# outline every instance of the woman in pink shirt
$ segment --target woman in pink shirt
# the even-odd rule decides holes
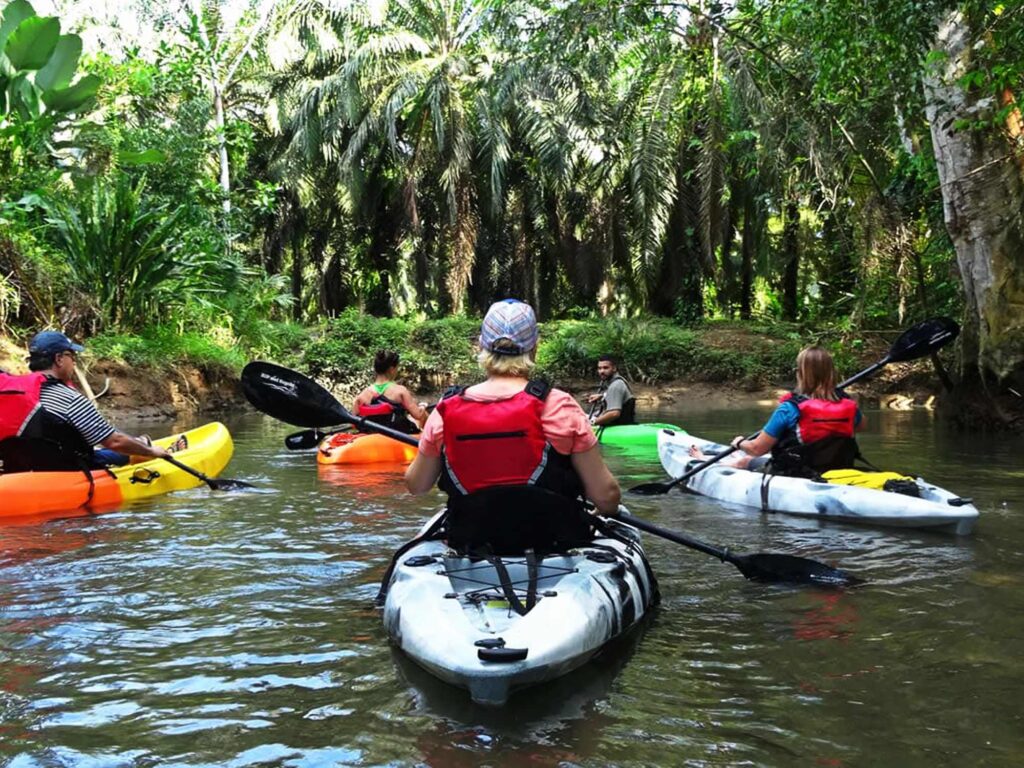
[[[620,499],[620,487],[603,461],[593,430],[584,411],[568,393],[528,379],[534,363],[538,334],[534,312],[528,304],[511,299],[492,304],[481,326],[479,363],[488,376],[483,383],[449,393],[426,421],[419,443],[419,453],[405,474],[408,491],[422,495],[440,480],[441,487],[451,495],[467,495],[490,487],[533,485],[560,493],[571,498],[581,493],[594,504],[599,514],[615,515]]]

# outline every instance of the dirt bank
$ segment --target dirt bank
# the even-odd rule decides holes
[[[248,407],[241,392],[237,375],[229,369],[216,366],[175,365],[159,370],[145,367],[132,367],[121,363],[101,360],[92,362],[82,369],[89,388],[97,397],[97,403],[101,411],[115,422],[120,418],[166,420],[187,414],[218,413]],[[0,338],[0,370],[16,373],[27,372],[24,349]],[[78,381],[79,388],[86,388]]]

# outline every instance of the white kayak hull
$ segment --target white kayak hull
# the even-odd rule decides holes
[[[973,503],[964,503],[954,494],[917,477],[920,497],[848,485],[839,485],[783,476],[766,476],[761,473],[715,464],[686,481],[687,487],[698,493],[724,502],[756,508],[765,512],[789,514],[826,520],[877,526],[932,529],[964,535],[972,531],[979,514]],[[675,479],[697,463],[689,454],[690,447],[695,446],[703,453],[717,453],[729,447],[679,432],[663,429],[658,438],[659,457],[666,472]]]
[[[390,638],[410,659],[445,682],[467,689],[475,703],[501,707],[515,690],[557,678],[581,666],[612,642],[636,626],[657,600],[657,586],[634,529],[615,523],[629,543],[612,538],[598,538],[586,547],[536,560],[536,603],[524,616],[514,612],[504,597],[496,569],[487,561],[460,557],[441,541],[428,541],[415,545],[400,557],[390,581],[382,618]],[[525,603],[528,568],[524,557],[503,557],[502,561],[519,598]]]

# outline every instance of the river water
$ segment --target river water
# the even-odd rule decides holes
[[[318,470],[312,455],[283,449],[288,427],[254,415],[229,422],[237,450],[225,476],[246,479],[262,490],[239,493],[185,492],[100,515],[0,527],[0,766],[32,766],[520,766],[525,765],[1024,766],[1024,664],[1021,653],[1024,630],[1024,440],[948,433],[927,411],[870,413],[861,448],[877,465],[916,473],[975,500],[982,517],[971,537],[831,524],[756,513],[681,494],[630,500],[633,514],[734,550],[788,552],[831,562],[868,579],[868,585],[845,592],[747,583],[732,566],[649,535],[645,543],[664,596],[660,608],[623,647],[554,684],[521,693],[497,712],[472,706],[464,693],[431,679],[390,649],[372,600],[388,556],[441,502],[438,496],[414,499],[402,492],[399,471]],[[716,411],[685,405],[645,415],[671,421],[720,441],[758,428],[769,412],[765,407]],[[624,486],[662,477],[656,463],[612,454],[608,459]]]

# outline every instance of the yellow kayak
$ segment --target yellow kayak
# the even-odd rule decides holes
[[[92,509],[115,506],[127,501],[197,487],[202,481],[161,459],[153,459],[139,463],[91,472],[91,483],[84,472],[29,472],[0,475],[0,519],[82,508]],[[211,477],[216,477],[228,463],[233,453],[233,443],[227,428],[219,422],[213,422],[182,433],[177,433],[154,442],[168,448],[184,433],[189,446],[173,455],[178,461]]]

